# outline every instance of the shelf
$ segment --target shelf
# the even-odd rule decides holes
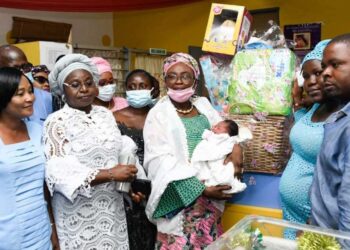
[[[101,57],[107,60],[111,65],[114,79],[117,84],[117,90],[116,95],[125,95],[125,77],[127,72],[129,72],[129,53],[127,48],[111,48],[97,47],[81,46],[75,45],[74,48],[75,52],[85,54],[90,57]]]
[[[113,69],[112,67],[112,71],[130,71],[127,69]]]

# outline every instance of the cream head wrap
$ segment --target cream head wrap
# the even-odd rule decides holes
[[[82,54],[68,54],[63,57],[55,64],[54,68],[49,75],[49,79],[50,89],[54,95],[55,94],[61,96],[63,95],[63,84],[70,73],[78,69],[86,70],[92,74],[94,82],[98,83],[99,79],[99,75],[98,71],[96,67],[88,57]]]

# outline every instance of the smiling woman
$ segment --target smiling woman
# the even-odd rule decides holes
[[[200,72],[198,64],[192,56],[184,53],[176,53],[164,60],[163,69],[167,90],[167,96],[161,98],[158,102],[148,113],[143,131],[145,148],[144,166],[152,183],[152,189],[146,208],[147,217],[156,223],[158,232],[157,237],[156,249],[204,249],[222,233],[221,222],[222,211],[213,205],[213,201],[219,199],[223,200],[232,198],[232,194],[227,194],[222,191],[232,189],[227,185],[222,185],[207,187],[196,177],[196,171],[190,166],[193,150],[201,140],[204,130],[223,120],[210,104],[206,98],[194,96],[195,87],[198,82]],[[236,166],[240,166],[242,157],[241,148],[237,146],[232,151],[228,158],[233,161]]]
[[[0,249],[51,249],[50,237],[51,233],[50,222],[43,193],[44,177],[44,164],[45,162],[41,145],[41,128],[38,124],[24,120],[33,114],[33,103],[35,98],[33,92],[33,87],[28,79],[18,69],[5,67],[0,69],[0,205]]]

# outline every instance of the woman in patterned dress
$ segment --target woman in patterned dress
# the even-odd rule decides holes
[[[168,96],[164,97],[149,111],[144,128],[145,155],[144,166],[152,183],[152,191],[146,209],[147,217],[157,225],[157,249],[203,249],[221,235],[221,211],[213,205],[212,199],[229,199],[233,195],[222,192],[231,188],[227,185],[210,187],[205,187],[203,183],[195,177],[195,173],[189,163],[193,150],[200,140],[204,129],[208,129],[222,119],[205,97],[193,97],[199,74],[198,63],[189,54],[177,53],[165,59],[163,70]],[[234,165],[241,166],[241,147],[235,147],[231,155],[236,160]]]
[[[52,196],[52,206],[61,250],[70,249],[90,250],[95,249],[129,249],[126,221],[122,196],[115,188],[115,181],[132,181],[140,173],[134,165],[117,165],[118,155],[126,153],[132,153],[136,152],[136,146],[130,138],[121,135],[111,112],[104,107],[91,105],[97,94],[96,82],[98,82],[98,74],[97,70],[88,57],[80,54],[72,54],[65,56],[56,63],[55,67],[49,76],[51,90],[60,95],[64,94],[66,105],[60,110],[51,115],[45,123],[44,134],[45,153],[47,158],[46,171],[46,181]]]

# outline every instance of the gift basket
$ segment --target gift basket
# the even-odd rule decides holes
[[[253,134],[253,140],[244,145],[244,159],[243,164],[245,171],[277,174],[283,170],[289,157],[289,150],[288,135],[291,122],[289,116],[292,110],[292,99],[291,92],[295,76],[296,58],[293,52],[288,49],[279,26],[271,22],[268,30],[251,38],[243,50],[238,51],[230,61],[221,55],[210,54],[202,57],[200,61],[204,74],[205,80],[213,106],[219,111],[224,118],[234,120],[241,126],[249,127]]]
[[[295,68],[295,56],[293,52],[286,48],[280,48],[276,49],[254,49],[242,50],[236,54],[232,62],[232,68],[233,70],[228,88],[229,103],[230,107],[229,113],[238,114],[252,114],[256,112],[266,112],[270,115],[286,116],[290,114],[292,105],[291,91]]]
[[[244,150],[243,165],[246,172],[255,172],[277,174],[283,170],[288,160],[290,152],[288,136],[292,121],[290,117],[278,116],[270,116],[265,113],[256,113],[253,115],[224,115],[223,118],[234,120],[239,126],[248,127],[251,131],[254,139],[247,142],[242,145]]]
[[[312,226],[310,225],[294,223],[278,219],[259,216],[247,216],[239,222],[206,248],[208,250],[292,250],[339,250],[344,249],[341,244],[350,240],[350,235],[344,232]],[[286,230],[296,230],[298,237],[294,240],[283,238],[283,232]]]

